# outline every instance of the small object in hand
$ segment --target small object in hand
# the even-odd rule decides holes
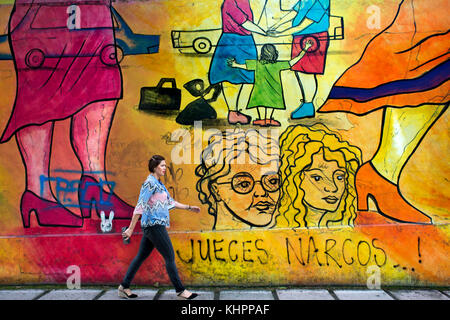
[[[123,233],[128,229],[127,227],[123,227],[122,230],[123,243],[125,244],[129,244],[130,242],[130,238],[127,238],[123,236]]]

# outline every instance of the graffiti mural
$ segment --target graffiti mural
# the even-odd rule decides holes
[[[188,285],[367,285],[376,274],[381,285],[429,285],[448,286],[450,260],[448,253],[450,232],[448,147],[449,63],[448,1],[404,0],[181,0],[177,1],[123,0],[6,0],[0,6],[0,126],[1,130],[0,151],[0,284],[65,283],[73,267],[80,271],[83,287],[84,283],[118,284],[137,251],[142,232],[139,225],[129,244],[122,243],[121,230],[130,223],[142,183],[148,175],[147,160],[156,153],[166,157],[167,171],[163,181],[174,200],[201,207],[200,213],[188,215],[172,210],[169,230],[181,279]],[[136,275],[135,283],[145,285],[169,285],[163,259],[156,254]]]

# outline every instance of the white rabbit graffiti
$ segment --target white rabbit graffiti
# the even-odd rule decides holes
[[[114,211],[110,211],[109,218],[107,219],[106,220],[104,211],[101,211],[100,215],[101,217],[101,223],[100,228],[101,226],[101,231],[104,233],[110,232],[112,229],[113,223],[112,223],[114,216]]]

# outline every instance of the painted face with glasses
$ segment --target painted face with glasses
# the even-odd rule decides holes
[[[213,183],[213,189],[217,200],[221,201],[234,219],[255,227],[264,227],[269,225],[272,221],[273,215],[277,207],[279,197],[280,179],[278,173],[274,172],[272,166],[252,165],[233,165],[230,169],[228,175],[221,177]]]

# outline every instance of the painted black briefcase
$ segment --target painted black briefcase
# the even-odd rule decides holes
[[[155,87],[142,87],[140,92],[140,96],[139,109],[144,110],[179,110],[181,103],[181,90],[176,87],[176,83],[175,79],[171,78],[161,78],[157,86]],[[170,87],[162,86],[166,83],[171,83]]]

